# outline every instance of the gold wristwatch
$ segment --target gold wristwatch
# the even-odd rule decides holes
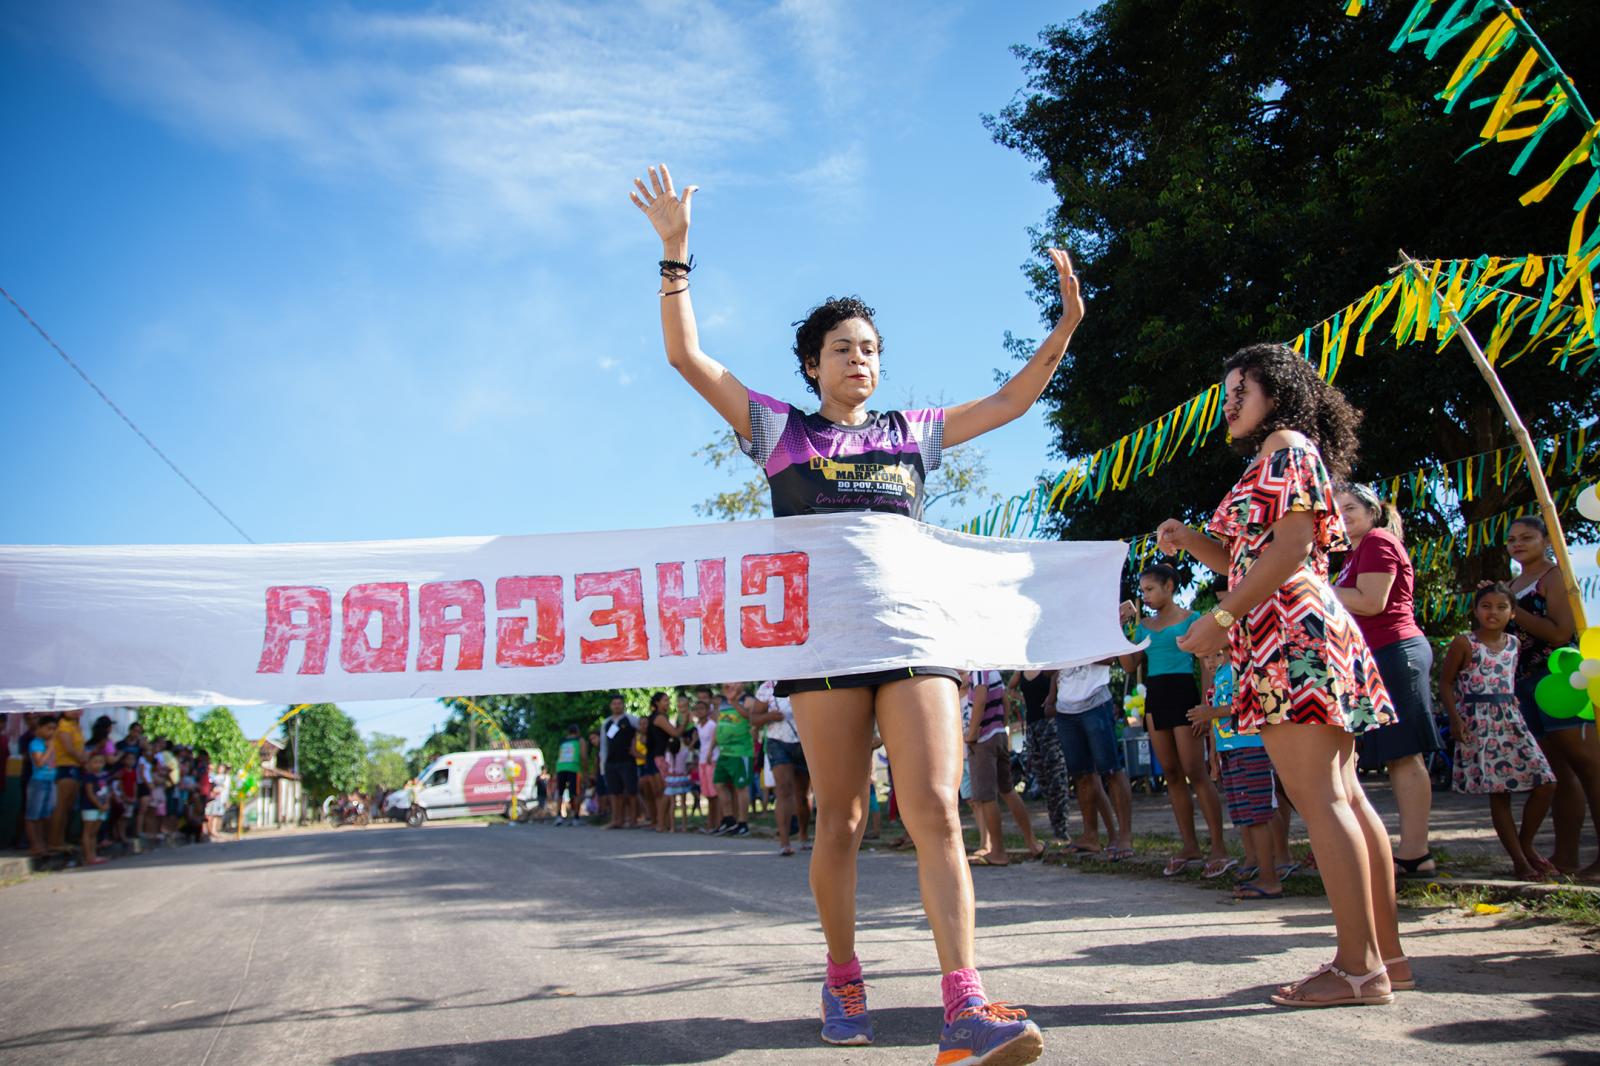
[[[1236,619],[1232,614],[1219,606],[1209,614],[1223,631],[1229,631],[1235,625]]]

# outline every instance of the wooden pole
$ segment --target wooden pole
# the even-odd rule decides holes
[[[1541,459],[1530,435],[1483,350],[1454,309],[1428,284],[1421,264],[1402,249],[1400,254],[1406,275],[1429,288],[1432,298],[1438,301],[1441,309],[1470,353],[1475,365],[1487,383],[1525,457],[1529,475],[1556,557],[1564,588],[1571,605],[1576,631],[1581,633],[1587,626],[1582,598],[1568,553],[1560,517],[1544,476]]]

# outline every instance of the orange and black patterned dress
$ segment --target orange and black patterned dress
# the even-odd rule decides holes
[[[1236,678],[1235,712],[1240,733],[1254,733],[1264,725],[1283,723],[1336,725],[1355,735],[1394,722],[1396,711],[1356,622],[1336,596],[1328,580],[1330,552],[1348,549],[1349,541],[1335,502],[1331,480],[1319,454],[1310,448],[1289,447],[1252,461],[1211,519],[1206,530],[1223,541],[1230,554],[1229,588],[1237,586],[1273,538],[1272,525],[1289,513],[1307,510],[1314,518],[1314,539],[1307,560],[1274,594],[1254,608],[1230,632],[1231,656]]]

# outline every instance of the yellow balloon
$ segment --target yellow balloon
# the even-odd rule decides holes
[[[1587,688],[1589,698],[1593,704],[1600,707],[1600,678],[1595,678],[1590,680]]]
[[[1579,644],[1582,657],[1586,659],[1600,659],[1600,627],[1589,627],[1583,631]]]

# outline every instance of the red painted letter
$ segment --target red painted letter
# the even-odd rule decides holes
[[[474,579],[425,583],[419,590],[418,604],[419,620],[419,648],[416,668],[420,671],[442,671],[447,637],[456,634],[459,638],[456,670],[477,670],[482,668],[485,638],[485,594],[481,583]],[[457,618],[447,618],[444,611],[453,606],[460,609]]]
[[[266,591],[266,625],[263,649],[258,666],[258,673],[283,673],[290,643],[297,640],[305,641],[303,655],[298,674],[320,674],[325,672],[331,633],[331,595],[326,588],[302,586],[271,586]],[[305,620],[297,623],[293,616],[294,611],[305,611]]]
[[[740,639],[745,648],[755,648],[805,644],[809,634],[808,556],[802,552],[744,556],[741,562],[741,593],[747,596],[764,593],[771,578],[780,577],[783,583],[783,618],[776,622],[772,621],[764,606],[744,606],[740,608]]]
[[[536,604],[534,618],[536,639],[530,643],[526,640],[529,618],[520,616],[500,617],[497,621],[496,664],[503,667],[532,667],[554,665],[563,661],[565,642],[562,577],[556,576],[517,576],[498,579],[496,586],[496,608],[500,611],[519,609],[530,599]]]
[[[697,597],[689,598],[684,595],[684,565],[678,562],[657,564],[658,578],[658,609],[662,633],[662,656],[685,656],[685,621],[690,618],[700,619],[701,654],[724,654],[727,650],[725,615],[725,561],[721,559],[697,560]]]
[[[649,656],[644,609],[641,571],[637,569],[614,572],[579,574],[575,578],[575,597],[578,601],[591,596],[611,596],[613,606],[590,613],[590,623],[597,627],[616,625],[616,636],[597,640],[580,637],[580,658],[583,663],[598,663],[647,660]]]
[[[357,584],[348,590],[343,600],[343,629],[341,645],[341,666],[348,673],[383,672],[405,672],[409,643],[409,588],[405,582]],[[372,615],[380,618],[380,643],[373,647],[365,634]]]

